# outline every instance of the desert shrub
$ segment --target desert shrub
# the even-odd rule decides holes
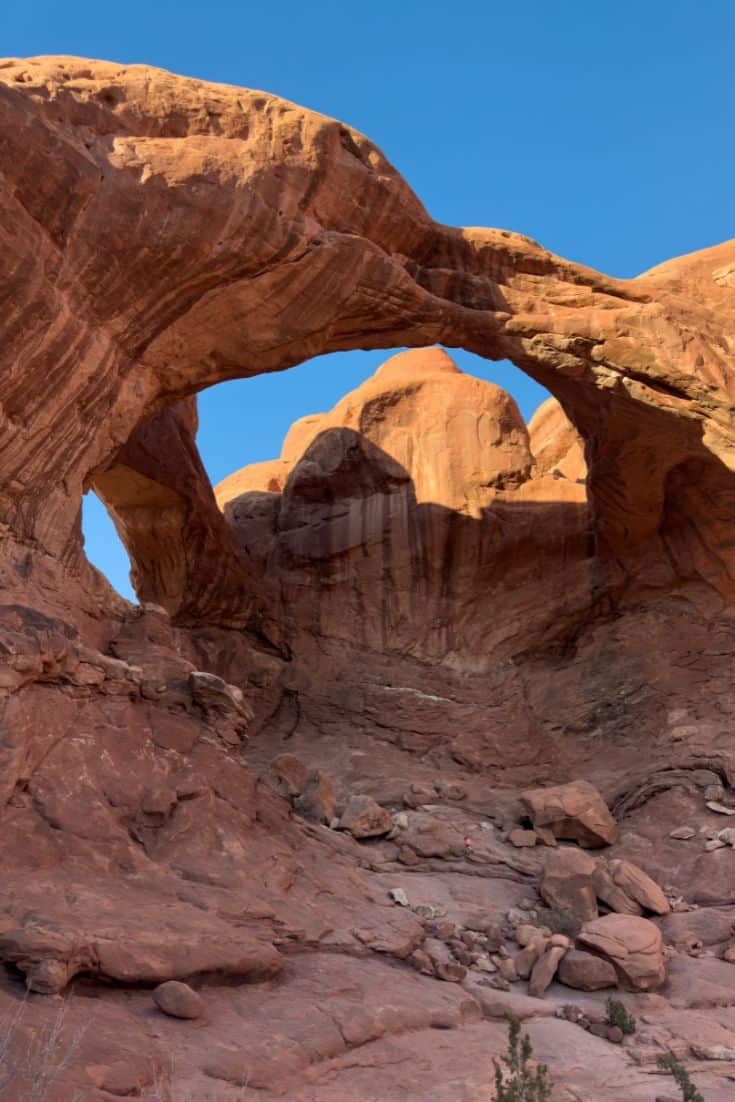
[[[627,1010],[623,1003],[613,998],[609,997],[606,1002],[607,1016],[608,1023],[612,1026],[616,1026],[621,1029],[622,1033],[628,1036],[634,1034],[636,1029],[636,1020]]]
[[[549,1080],[547,1067],[540,1063],[533,1071],[529,1065],[533,1050],[528,1034],[520,1036],[520,1021],[511,1015],[505,1014],[509,1024],[508,1048],[506,1055],[501,1058],[505,1068],[496,1060],[494,1102],[547,1102],[551,1095],[552,1084]]]
[[[674,1078],[682,1093],[682,1102],[705,1102],[700,1092],[696,1089],[683,1065],[671,1053],[658,1058],[658,1065],[661,1069],[669,1072]]]

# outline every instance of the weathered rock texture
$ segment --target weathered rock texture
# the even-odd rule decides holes
[[[559,1096],[653,1102],[655,1056],[667,1049],[698,1058],[697,1084],[711,1102],[727,1098],[734,1065],[697,1056],[734,1047],[735,970],[726,958],[735,916],[735,852],[668,837],[683,824],[717,830],[733,784],[735,241],[667,263],[631,281],[609,279],[508,231],[438,226],[382,154],[357,131],[264,93],[206,84],[151,69],[64,57],[0,62],[0,751],[3,847],[0,862],[0,1013],[8,1025],[0,1090],[10,1100],[33,1096],[42,1073],[47,1102],[281,1096],[299,1102],[487,1099],[508,1009],[528,1019],[537,1056],[551,1064]],[[638,1041],[615,1048],[553,1014],[569,994],[552,983],[541,1000],[508,990],[515,968],[501,956],[506,916],[536,892],[550,848],[515,849],[506,838],[524,816],[521,790],[593,782],[616,819],[605,890],[661,915],[590,918],[583,943],[635,990],[660,986],[658,995],[637,995],[651,1025]],[[196,448],[195,392],[217,381],[287,368],[319,353],[356,347],[424,349],[396,357],[330,413],[298,422],[275,461],[232,477],[214,495]],[[105,500],[131,556],[140,608],[122,601],[83,557],[81,495],[91,487]],[[459,372],[438,344],[514,361],[554,395],[526,428],[507,394]],[[193,987],[196,1022],[155,1013],[150,989],[173,981]],[[392,814],[387,837],[335,830],[347,808],[373,808]],[[576,956],[578,985],[596,988],[611,971]],[[551,936],[543,934],[517,972],[530,974]],[[550,958],[537,974],[539,995],[559,962]],[[73,985],[93,999],[48,999]]]
[[[244,468],[217,486],[216,495],[250,563],[270,622],[278,622],[292,650],[304,659],[316,640],[340,640],[381,653],[397,653],[460,663],[466,669],[481,668],[504,652],[559,634],[560,626],[589,604],[594,590],[593,562],[588,553],[589,518],[584,483],[537,472],[532,438],[511,398],[496,385],[462,374],[445,351],[429,349],[398,354],[327,414],[302,418],[287,434],[279,460]],[[555,402],[555,426],[565,448],[581,456],[581,445]]]

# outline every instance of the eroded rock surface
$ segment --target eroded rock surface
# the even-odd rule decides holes
[[[557,1097],[651,1102],[661,1090],[655,1059],[665,1050],[684,1058],[708,1102],[729,1098],[735,1051],[735,852],[723,825],[734,810],[733,582],[735,242],[723,243],[624,282],[570,263],[517,233],[438,226],[379,150],[355,130],[264,93],[204,83],[145,68],[62,57],[0,62],[0,483],[0,749],[3,846],[0,861],[0,1009],[6,1024],[3,1099],[27,1098],[42,1073],[48,1100],[288,1098],[295,1102],[486,1101],[509,1010],[527,1022],[537,1056],[550,1064]],[[319,353],[352,347],[408,348],[327,414],[308,415],[288,433],[280,459],[236,473],[213,492],[197,451],[194,393],[215,382],[289,367]],[[93,486],[106,502],[131,556],[140,608],[120,600],[85,560],[79,522],[82,493]],[[512,360],[553,393],[527,427],[503,390],[462,374],[439,344]],[[190,982],[207,1013],[187,1023],[154,1011],[150,988]],[[600,1019],[612,967],[640,1026],[618,1045]],[[586,901],[568,931],[565,901],[551,891],[553,862],[575,864],[555,881]],[[530,813],[537,845],[516,848],[509,837]],[[585,992],[583,1017],[568,1014],[565,977]],[[576,845],[607,848],[602,864]]]

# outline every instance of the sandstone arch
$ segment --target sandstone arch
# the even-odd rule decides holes
[[[523,236],[497,230],[455,229],[435,224],[401,178],[369,141],[345,126],[268,95],[178,78],[161,71],[59,57],[5,62],[0,70],[0,131],[3,141],[3,302],[3,386],[4,481],[0,510],[15,536],[59,555],[73,538],[81,489],[110,465],[137,425],[171,402],[217,380],[288,367],[315,354],[337,349],[439,343],[511,360],[554,393],[587,443],[591,498],[601,551],[622,575],[657,536],[664,508],[666,476],[675,465],[698,460],[714,470],[733,466],[732,351],[734,242],[670,262],[632,281],[614,280],[555,256]]]

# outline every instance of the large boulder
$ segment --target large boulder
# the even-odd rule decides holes
[[[608,961],[615,969],[620,986],[629,991],[652,991],[661,986],[665,979],[664,945],[662,936],[657,926],[647,919],[637,916],[618,914],[609,914],[585,924],[577,937],[577,946],[593,953]]]
[[[539,892],[546,903],[554,910],[568,914],[581,923],[594,919],[599,914],[593,880],[596,870],[596,862],[589,854],[572,847],[565,846],[551,851],[545,863],[539,887]]]
[[[611,963],[603,958],[579,949],[570,949],[560,962],[558,970],[558,977],[561,983],[571,988],[589,992],[617,986],[617,975],[615,969]]]
[[[598,864],[594,878],[595,889],[598,897],[615,912],[640,915],[647,911],[659,915],[667,915],[670,910],[670,905],[659,885],[636,865],[624,859],[614,859]]]
[[[553,787],[527,790],[520,797],[527,808],[534,826],[550,828],[557,839],[570,839],[587,848],[597,848],[613,844],[617,839],[617,826],[604,800],[595,786],[584,780],[577,780],[570,783]]]

